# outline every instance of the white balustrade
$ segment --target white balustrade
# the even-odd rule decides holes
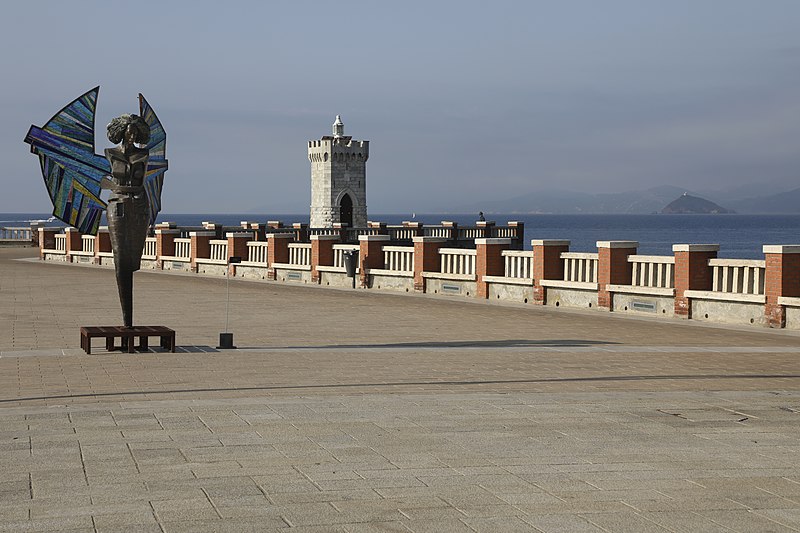
[[[156,237],[146,237],[145,242],[143,253],[143,258],[152,259],[156,259],[157,253],[157,241]]]
[[[765,260],[720,259],[709,259],[708,265],[713,269],[712,290],[718,292],[737,294],[758,295],[764,295],[764,282]]]
[[[393,271],[413,272],[414,268],[414,247],[384,246],[383,248],[385,269]]]
[[[191,238],[176,238],[174,241],[175,249],[175,253],[174,257],[189,260],[191,257]]]
[[[210,248],[210,259],[216,261],[222,261],[227,263],[228,257],[228,244],[227,240],[209,240]]]
[[[30,227],[0,227],[0,240],[9,240],[30,241],[32,238],[32,232]]]
[[[289,264],[300,266],[310,266],[311,252],[311,243],[291,243],[288,245],[289,257]]]
[[[639,287],[660,288],[674,288],[674,256],[661,256],[629,255],[628,260],[632,265],[632,281],[631,285]]]
[[[484,237],[484,233],[482,228],[458,228],[458,240],[471,240]]]
[[[501,252],[504,259],[504,277],[511,278],[532,279],[533,251],[505,250]]]
[[[451,228],[447,227],[423,227],[423,235],[429,237],[444,238],[451,239]]]
[[[358,245],[334,244],[333,247],[334,256],[333,265],[336,268],[345,269],[344,254],[345,251],[351,251],[355,252],[356,261],[356,265],[359,265],[359,254],[360,248]]]
[[[55,250],[62,252],[66,252],[66,234],[57,234],[53,237],[55,237]]]
[[[411,241],[413,237],[417,235],[417,228],[399,227],[389,227],[388,229],[391,240],[396,241]]]
[[[444,274],[453,274],[471,276],[475,276],[476,250],[472,249],[449,249],[443,248],[439,250],[440,258],[440,272]]]
[[[82,245],[82,251],[88,253],[94,253],[95,237],[91,235],[81,235]]]
[[[248,262],[255,263],[268,264],[268,242],[262,241],[247,241],[248,253]]]
[[[597,283],[598,253],[561,252],[561,257],[564,261],[564,281],[586,283]]]

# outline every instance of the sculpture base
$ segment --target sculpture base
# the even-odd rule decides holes
[[[137,351],[149,351],[148,337],[160,337],[160,347],[175,353],[175,331],[164,326],[134,326],[130,327],[120,326],[85,326],[80,328],[81,338],[81,347],[87,354],[91,354],[91,338],[105,338],[107,351],[121,350],[130,353]],[[116,338],[120,338],[120,345],[116,346]],[[135,340],[138,336],[139,345],[135,347]]]
[[[236,349],[233,343],[233,333],[220,333],[219,337],[219,346],[217,346],[217,349]]]

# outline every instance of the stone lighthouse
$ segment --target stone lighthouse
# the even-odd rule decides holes
[[[332,135],[308,142],[308,157],[311,164],[311,192],[310,227],[332,227],[334,223],[346,224],[351,227],[367,227],[366,186],[366,164],[369,154],[369,141],[354,141],[351,136],[344,135],[344,124],[338,114],[332,128]]]

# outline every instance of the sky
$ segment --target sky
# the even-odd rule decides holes
[[[306,142],[329,134],[336,114],[341,114],[347,135],[370,141],[367,181],[368,209],[374,213],[438,212],[488,199],[498,200],[541,190],[615,192],[670,184],[699,190],[725,189],[756,183],[787,189],[800,187],[800,3],[795,0],[591,0],[533,1],[276,2],[246,1],[28,2],[7,2],[0,23],[0,187],[0,212],[49,212],[51,208],[36,159],[22,141],[32,123],[40,126],[71,100],[99,84],[96,151],[109,147],[104,125],[121,113],[137,113],[137,93],[143,93],[165,126],[169,164],[162,200],[165,213],[306,213],[310,202],[310,166]]]

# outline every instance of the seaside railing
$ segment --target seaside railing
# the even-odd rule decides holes
[[[469,276],[474,276],[476,271],[475,269],[476,259],[476,250],[472,249],[454,249],[442,248],[439,250],[440,258],[440,272],[443,274],[451,274]]]
[[[145,242],[142,258],[150,260],[155,260],[157,257],[157,241],[156,237],[146,237]]]
[[[30,227],[0,227],[0,240],[27,241],[32,241],[32,231]]]
[[[191,257],[191,238],[176,238],[174,241],[175,249],[175,253],[174,257],[187,260],[188,261]]]
[[[501,253],[504,260],[504,276],[508,278],[532,279],[533,255],[532,251],[505,250]]]
[[[637,255],[629,255],[628,260],[632,265],[632,285],[637,287],[658,288],[674,288],[674,265],[675,261],[674,256],[659,256]]]
[[[250,241],[247,243],[248,251],[248,262],[268,265],[268,243],[263,241]]]
[[[209,240],[210,250],[210,260],[218,262],[223,262],[227,263],[228,257],[228,244],[227,240]]]
[[[390,246],[383,246],[385,270],[388,270],[402,272],[413,272],[414,266],[414,247]]]
[[[584,283],[597,283],[597,270],[599,258],[598,253],[562,252],[561,257],[564,263],[564,281]]]
[[[299,266],[310,266],[311,262],[311,245],[307,243],[291,243],[288,245],[289,259],[289,264]]]
[[[764,295],[764,284],[765,260],[722,259],[717,258],[709,260],[708,264],[713,270],[712,291],[735,294]]]
[[[55,250],[61,252],[66,253],[66,235],[62,233],[63,234],[56,234],[54,237],[55,246]]]
[[[82,252],[89,254],[94,254],[95,242],[95,237],[92,235],[82,235],[81,238]]]

